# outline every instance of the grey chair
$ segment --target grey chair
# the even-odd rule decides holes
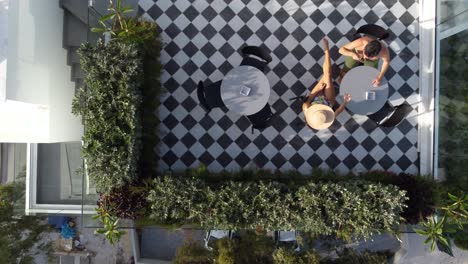
[[[275,244],[276,248],[278,248],[285,245],[291,245],[294,249],[298,253],[301,249],[298,242],[298,233],[295,229],[290,231],[275,231]]]
[[[227,109],[223,101],[222,102],[220,87],[221,89],[221,82],[223,81],[218,81],[206,86],[204,85],[202,81],[201,80],[198,84],[197,91],[197,95],[200,102],[200,104],[205,111],[209,112],[214,108],[223,108],[223,111]]]
[[[207,232],[204,241],[204,247],[209,250],[212,251],[213,249],[211,246],[213,240],[215,240],[224,238],[228,237],[226,238],[232,239],[233,235],[234,232],[230,230],[210,230],[208,231]]]
[[[412,108],[409,104],[405,103],[395,107],[391,106],[387,101],[384,106],[377,112],[368,116],[369,119],[373,121],[378,125],[384,127],[392,127],[396,126],[411,112]]]

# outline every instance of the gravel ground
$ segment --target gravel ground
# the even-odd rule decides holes
[[[112,245],[107,241],[103,235],[95,235],[94,232],[97,228],[81,228],[80,239],[86,248],[91,251],[96,252],[96,256],[90,259],[89,261],[84,258],[81,259],[81,263],[85,264],[122,264],[133,263],[133,255],[130,236],[126,233],[116,245]],[[49,243],[53,243],[59,240],[61,236],[59,231],[53,231],[43,235],[41,239],[37,244],[37,245]],[[41,264],[51,263],[48,259],[45,251],[34,248],[33,252],[39,253],[35,257],[34,263]],[[57,256],[50,261],[53,263],[60,263]],[[72,263],[74,261],[68,262],[68,260],[64,263]],[[79,219],[76,220],[79,226]]]

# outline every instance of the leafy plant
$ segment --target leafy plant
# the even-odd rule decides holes
[[[468,199],[468,195],[456,196],[448,193],[449,202],[445,205],[436,207],[441,212],[442,216],[440,222],[432,218],[422,224],[423,229],[414,228],[415,232],[423,236],[426,236],[425,244],[430,243],[431,245],[431,251],[435,250],[436,246],[442,251],[452,256],[453,256],[450,239],[451,235],[456,233],[458,228],[459,232],[463,232],[464,226],[468,221],[467,205]]]
[[[444,246],[449,247],[450,247],[449,243],[449,239],[444,233],[445,216],[439,221],[437,222],[434,218],[430,218],[427,222],[422,223],[422,225],[424,229],[414,229],[416,233],[417,233],[423,236],[426,236],[427,238],[424,243],[426,244],[430,243],[431,247],[431,251],[434,251],[438,242],[443,244]]]
[[[463,224],[467,222],[468,220],[468,194],[457,196],[448,193],[448,197],[451,201],[451,203],[445,206],[439,207],[437,208],[440,210],[444,212],[446,216],[450,218],[451,219],[453,223],[457,225],[459,229],[463,230]]]
[[[93,219],[100,219],[100,220],[103,224],[103,228],[98,228],[100,229],[95,230],[95,234],[103,234],[113,246],[116,243],[120,240],[121,236],[125,234],[125,231],[121,230],[119,230],[118,225],[119,221],[118,217],[107,211],[105,207],[100,207],[95,209],[97,213],[97,215],[93,216]]]
[[[124,38],[135,35],[139,33],[144,30],[144,29],[133,20],[127,20],[124,15],[130,13],[134,11],[130,6],[122,6],[122,0],[117,0],[115,6],[112,0],[110,0],[110,4],[108,8],[109,13],[103,16],[99,19],[99,23],[102,27],[95,27],[91,28],[92,32],[100,33],[104,33],[108,32],[113,36],[121,38]]]
[[[157,41],[158,32],[152,30],[157,28],[155,22],[142,20],[142,19],[125,16],[127,14],[135,11],[129,6],[122,6],[121,0],[117,0],[116,5],[111,1],[108,9],[109,13],[101,17],[99,20],[100,27],[95,27],[91,28],[91,31],[97,33],[109,33],[113,39],[134,43],[149,43]]]

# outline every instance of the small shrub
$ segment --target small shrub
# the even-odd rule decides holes
[[[254,231],[249,230],[241,233],[240,238],[233,240],[238,243],[236,243],[236,252],[235,263],[272,263],[272,256],[274,249],[274,242],[272,238],[264,235],[255,233]]]
[[[176,254],[174,261],[175,264],[209,264],[213,263],[212,253],[198,243],[189,240],[185,242],[182,246],[177,249]]]
[[[374,252],[366,251],[361,253],[357,253],[357,252],[351,249],[345,248],[344,250],[338,253],[338,258],[334,259],[330,259],[328,258],[323,260],[321,264],[388,264],[388,257],[386,253],[382,252]]]
[[[320,262],[320,256],[314,251],[313,250],[309,250],[304,252],[297,252],[293,249],[279,248],[273,255],[273,259],[275,264],[319,264]]]
[[[434,209],[436,197],[435,183],[433,181],[417,176],[402,173],[393,178],[392,184],[396,185],[401,189],[406,191],[409,199],[406,202],[407,207],[403,210],[402,216],[408,224],[416,224],[427,219],[429,217],[434,214]]]
[[[130,219],[136,219],[144,215],[146,209],[148,205],[145,198],[146,194],[142,188],[134,186],[129,185],[125,185],[125,186],[112,189],[109,194],[101,194],[97,204],[100,207],[106,206],[108,211],[110,211],[119,218]]]
[[[234,242],[230,239],[228,238],[224,238],[216,241],[216,245],[215,245],[218,256],[217,257],[217,263],[222,264],[235,264],[235,255],[236,255]]]

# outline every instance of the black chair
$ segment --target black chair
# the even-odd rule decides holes
[[[245,46],[241,51],[243,58],[243,59],[240,65],[249,65],[254,67],[262,71],[264,71],[268,63],[272,62],[272,58],[267,50],[263,48],[255,46]],[[253,55],[259,58],[260,58],[260,60],[250,56],[248,55]]]
[[[355,39],[361,37],[361,34],[368,35],[372,36],[380,40],[382,40],[388,38],[389,34],[388,31],[381,27],[377,25],[371,24],[366,24],[368,25],[364,25],[359,28],[354,35],[355,35]]]
[[[412,108],[409,104],[405,103],[395,107],[391,106],[387,101],[384,106],[377,112],[368,116],[368,118],[375,122],[378,125],[384,127],[393,127],[397,125],[411,112]]]
[[[243,55],[243,56],[250,55],[254,55],[264,60],[268,63],[269,63],[272,61],[272,57],[270,56],[269,51],[264,48],[256,46],[244,46],[241,51]]]
[[[270,105],[267,103],[263,109],[262,109],[258,112],[252,115],[247,116],[252,125],[252,134],[254,133],[254,129],[261,130],[262,130],[270,126],[275,115],[272,112]]]
[[[202,81],[201,80],[198,84],[197,89],[197,96],[201,106],[206,112],[209,112],[211,109],[208,104],[205,97],[205,88]]]
[[[209,112],[212,110],[211,109],[219,107],[220,108],[226,109],[226,107],[222,100],[220,90],[222,81],[218,81],[209,85],[205,86],[204,85],[202,81],[201,80],[198,84],[197,91],[197,95],[199,100],[202,107],[205,111]]]
[[[289,99],[291,101],[300,100],[302,102],[306,102],[304,101],[308,98],[307,97],[306,95],[299,95],[301,96],[297,96]]]

